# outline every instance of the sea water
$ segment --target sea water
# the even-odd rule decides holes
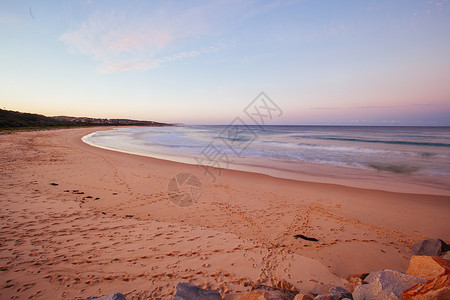
[[[407,127],[355,126],[286,126],[276,125],[260,127],[256,126],[218,126],[145,127],[131,127],[93,133],[84,137],[83,141],[94,146],[141,155],[199,165],[208,166],[256,172],[284,178],[342,184],[353,186],[405,192],[417,192],[450,195],[450,127]],[[210,174],[212,180],[216,180],[214,174]]]

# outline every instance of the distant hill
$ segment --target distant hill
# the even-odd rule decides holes
[[[0,128],[32,127],[42,127],[65,126],[132,126],[172,126],[172,124],[161,123],[152,121],[144,121],[125,119],[107,119],[83,117],[75,117],[65,116],[49,117],[38,114],[25,113],[14,111],[0,109]]]

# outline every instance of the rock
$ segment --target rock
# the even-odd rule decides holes
[[[450,299],[450,274],[445,274],[440,276],[425,283],[421,283],[414,286],[403,292],[402,296],[404,300],[419,300]]]
[[[356,287],[363,284],[365,284],[369,283],[364,280],[370,273],[360,273],[362,274],[358,274],[348,275],[345,279],[347,280],[347,284],[344,286],[346,287],[348,291],[353,292]]]
[[[339,299],[334,296],[329,294],[325,294],[321,295],[318,295],[314,298],[312,299],[317,300],[337,300]]]
[[[264,292],[268,292],[267,296],[268,295],[279,295],[276,297],[281,297],[281,299],[292,299],[296,296],[297,292],[294,287],[290,284],[283,280],[279,281],[280,280],[272,280],[273,286],[259,285],[255,285],[253,290],[257,290],[262,293]]]
[[[440,256],[442,252],[445,252],[450,250],[450,246],[448,245],[443,241],[439,239],[435,238],[430,238],[432,239],[428,239],[420,241],[414,244],[411,248],[412,251],[414,255],[438,256]]]
[[[364,279],[370,283],[363,285],[357,286],[353,293],[353,299],[358,300],[381,299],[387,299],[392,300],[401,298],[401,294],[407,289],[419,283],[426,282],[426,279],[407,275],[401,272],[386,269],[372,273]]]
[[[293,300],[297,293],[289,290],[285,290],[275,287],[267,286],[263,285],[259,285],[253,291],[245,293],[241,293],[229,294],[225,295],[224,300],[283,300]],[[304,298],[306,300],[309,298]]]
[[[339,300],[346,298],[353,299],[352,293],[349,292],[349,291],[342,287],[338,286],[333,286],[328,292],[328,294],[330,294],[334,296],[337,296]]]
[[[442,257],[445,259],[450,260],[450,252],[448,252]]]
[[[86,300],[126,300],[125,296],[123,294],[119,293],[112,293],[114,294],[109,294],[104,296],[98,297],[90,297],[83,299]]]
[[[369,283],[365,281],[358,277],[347,277],[348,284],[346,286],[350,292],[353,292],[357,286],[358,286]]]
[[[315,298],[313,299],[326,300],[341,300],[346,298],[353,299],[353,297],[351,293],[344,288],[343,288],[339,286],[335,286],[331,288],[330,289],[327,294],[319,295]]]
[[[239,300],[239,298],[245,294],[248,294],[246,293],[229,293],[231,294],[226,294],[223,298],[223,300]]]
[[[294,299],[295,300],[312,300],[314,299],[310,296],[305,294],[297,294]]]
[[[253,291],[249,293],[231,294],[225,296],[223,300],[293,300],[294,296],[284,292],[276,290],[267,290],[260,289],[256,290],[253,290]]]
[[[203,289],[195,285],[180,282],[177,284],[176,289],[175,299],[180,300],[223,300],[220,294],[217,290],[213,290]]]
[[[430,280],[435,278],[446,273],[450,273],[450,261],[448,260],[437,257],[425,256],[413,256],[410,261],[408,269],[406,273],[408,275],[424,278]]]

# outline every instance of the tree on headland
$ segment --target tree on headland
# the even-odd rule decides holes
[[[173,126],[169,124],[152,121],[143,121],[127,119],[112,119],[100,118],[78,117],[61,116],[53,117],[49,117],[39,114],[25,113],[14,111],[0,109],[0,128],[36,127],[44,127],[69,126],[67,127],[76,126]]]

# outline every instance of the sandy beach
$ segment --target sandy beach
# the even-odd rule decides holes
[[[146,298],[163,299],[172,294],[178,281],[220,290],[222,294],[232,291],[246,291],[256,284],[278,285],[287,282],[298,290],[308,293],[316,284],[332,284],[346,286],[345,276],[388,268],[404,272],[412,255],[409,246],[421,239],[432,237],[450,240],[450,196],[398,193],[349,187],[331,184],[302,182],[252,173],[224,169],[214,182],[201,167],[101,149],[83,143],[80,138],[94,131],[109,128],[79,128],[16,133],[0,135],[0,196],[1,202],[0,299],[52,298],[72,299],[121,292],[129,299]],[[201,181],[201,195],[197,202],[187,207],[175,206],[167,195],[168,183],[179,173],[193,174]],[[302,235],[319,240],[309,241],[293,236]]]

